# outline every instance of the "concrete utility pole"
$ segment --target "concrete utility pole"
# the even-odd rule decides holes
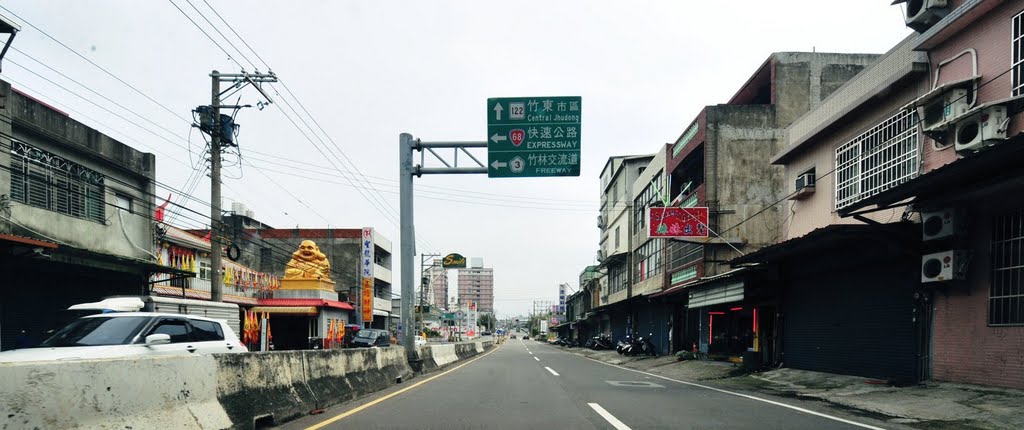
[[[211,104],[208,111],[202,112],[200,129],[208,133],[211,138],[210,151],[211,167],[210,171],[211,185],[211,220],[210,231],[211,253],[211,300],[217,302],[223,301],[223,285],[222,261],[224,244],[221,239],[223,232],[221,202],[221,166],[222,138],[225,125],[234,127],[233,121],[229,116],[227,123],[221,118],[220,109],[225,108],[239,109],[243,107],[251,107],[251,105],[223,106],[220,103],[222,96],[227,91],[240,91],[245,85],[253,85],[270,104],[272,100],[262,89],[259,84],[277,82],[276,76],[271,71],[264,75],[258,72],[252,73],[226,74],[214,70],[210,72],[211,82]],[[220,89],[222,81],[233,84],[224,93]],[[204,125],[209,128],[203,130]],[[259,108],[263,106],[261,101]]]
[[[212,118],[215,125],[211,134],[211,142],[210,146],[211,162],[210,176],[211,180],[211,232],[210,236],[211,246],[211,300],[215,302],[223,302],[223,287],[222,282],[223,278],[220,274],[222,266],[222,257],[223,245],[221,241],[222,220],[221,215],[221,164],[220,129],[222,125],[220,121],[220,73],[214,69],[210,74],[212,82],[211,98]]]

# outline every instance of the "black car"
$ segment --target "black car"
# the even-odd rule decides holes
[[[354,347],[386,347],[390,346],[390,334],[388,331],[380,329],[363,329],[358,331],[352,341],[351,345]]]

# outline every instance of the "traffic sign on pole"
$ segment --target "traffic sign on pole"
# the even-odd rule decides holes
[[[488,177],[521,177],[580,176],[581,97],[515,97],[511,98],[488,98],[487,103],[488,127]]]

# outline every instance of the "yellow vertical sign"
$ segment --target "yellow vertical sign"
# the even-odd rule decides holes
[[[362,317],[365,322],[371,322],[373,318],[373,304],[374,290],[373,285],[374,283],[372,278],[362,278]]]

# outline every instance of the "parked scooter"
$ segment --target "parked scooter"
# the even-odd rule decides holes
[[[641,353],[645,355],[652,356],[657,356],[657,348],[650,339],[653,337],[653,333],[649,333],[648,336],[639,338],[639,351],[638,349],[637,354]]]
[[[607,350],[613,348],[611,337],[608,335],[603,334],[596,336],[592,339],[593,343],[590,348],[596,350]]]
[[[626,335],[617,342],[616,349],[617,353],[621,355],[627,355],[631,349],[634,343],[633,339],[630,335]]]

